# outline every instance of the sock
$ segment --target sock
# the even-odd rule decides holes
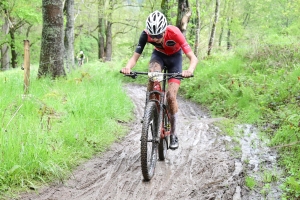
[[[176,135],[175,133],[176,127],[176,114],[172,115],[170,115],[170,123],[171,127],[170,134],[173,135],[173,134]]]

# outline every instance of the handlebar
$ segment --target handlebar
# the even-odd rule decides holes
[[[164,76],[164,75],[170,78],[178,78],[182,79],[185,78],[189,78],[194,77],[193,73],[190,77],[184,77],[183,78],[182,73],[171,73],[155,72],[141,72],[131,71],[130,74],[125,74],[123,75],[128,76],[134,79],[136,79],[138,75],[148,75],[148,77],[160,76]],[[122,73],[122,71],[119,72]]]

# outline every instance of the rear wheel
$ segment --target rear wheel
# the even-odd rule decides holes
[[[167,152],[167,138],[160,138],[160,142],[158,147],[159,157],[160,160],[165,160]],[[169,120],[165,111],[163,113],[163,123],[161,123],[161,131],[164,130],[165,132],[168,131],[169,127]]]
[[[145,180],[148,181],[153,177],[155,170],[156,163],[157,159],[157,151],[158,143],[157,139],[158,133],[158,111],[155,102],[149,102],[146,107],[145,112],[142,129],[141,142],[141,163],[142,173]]]
[[[159,155],[159,159],[163,161],[164,160],[165,160],[167,152],[167,142],[165,138],[164,139],[160,139],[159,148],[158,146]]]
[[[81,67],[82,65],[82,59],[79,59],[78,62],[78,66]]]

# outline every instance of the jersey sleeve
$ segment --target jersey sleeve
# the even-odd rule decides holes
[[[179,28],[176,27],[174,30],[175,33],[177,38],[177,41],[179,44],[184,53],[186,54],[192,51],[191,47],[190,47],[181,31],[180,32]]]
[[[135,50],[136,53],[141,54],[142,54],[142,53],[147,42],[148,35],[147,34],[145,31],[143,31],[140,36],[138,44]]]

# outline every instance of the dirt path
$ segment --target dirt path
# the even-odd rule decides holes
[[[128,135],[121,141],[112,145],[110,149],[101,156],[93,159],[79,167],[65,183],[43,188],[39,190],[39,194],[26,194],[21,199],[33,200],[37,199],[42,200],[60,200],[119,199],[197,199],[201,200],[214,199],[263,199],[259,192],[251,191],[244,186],[244,173],[241,158],[232,155],[232,151],[228,150],[229,138],[221,134],[219,129],[211,123],[220,119],[209,118],[200,107],[193,103],[179,98],[179,105],[180,109],[178,119],[179,123],[177,126],[180,144],[179,149],[172,151],[168,151],[166,161],[158,161],[154,178],[149,182],[144,182],[141,174],[140,163],[140,143],[139,138],[141,130],[141,123],[138,123],[142,117],[145,94],[145,87],[134,85],[125,86],[125,88],[129,96],[133,98],[135,106],[135,114],[137,118],[134,123],[129,125],[130,131]]]

